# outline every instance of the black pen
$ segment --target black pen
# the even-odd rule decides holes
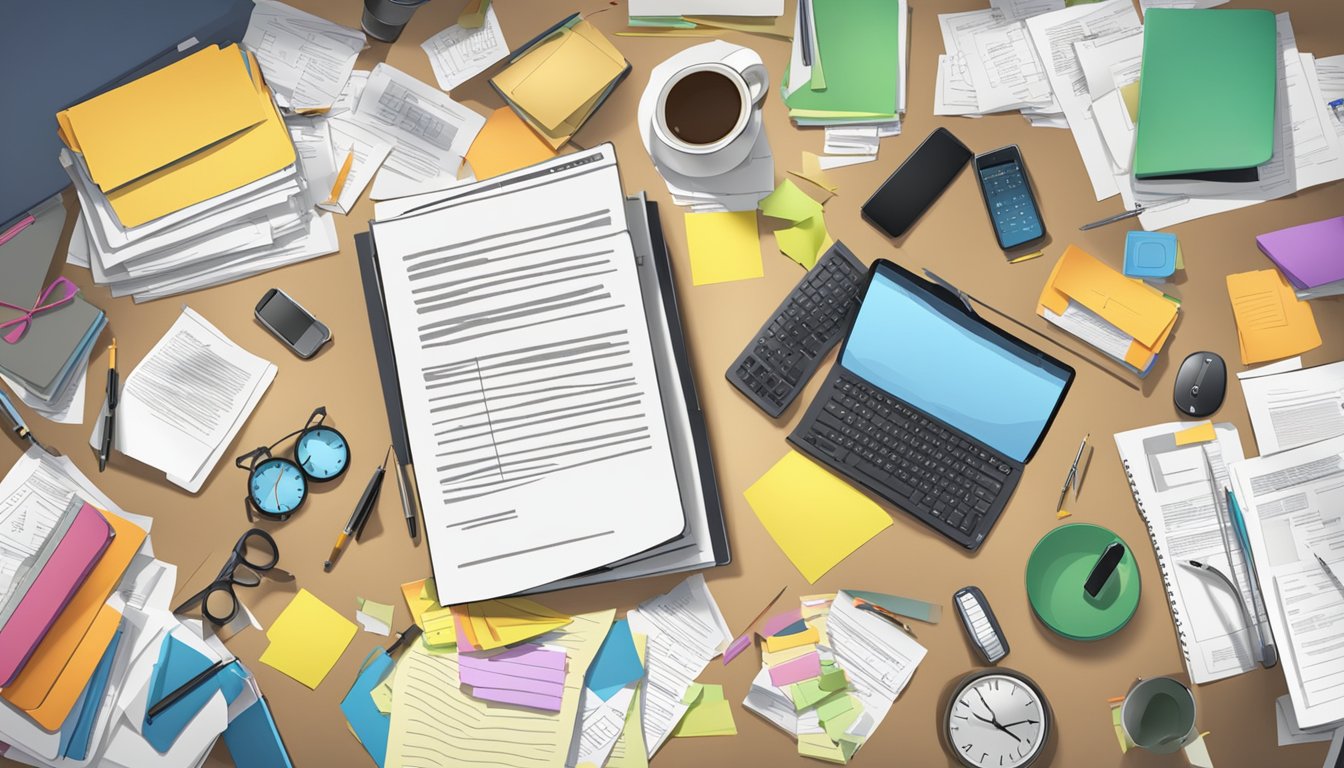
[[[232,663],[232,660],[228,661],[221,660],[216,662],[161,699],[150,707],[146,714],[146,722],[150,722],[170,707],[192,692],[226,665]]]
[[[409,494],[409,481],[408,477],[409,465],[402,463],[399,457],[394,456],[398,468],[397,479],[407,528],[410,538],[414,539],[417,535],[417,527],[414,503]]]
[[[346,525],[340,534],[328,558],[324,563],[324,570],[329,572],[351,538],[358,538],[375,505],[385,472],[386,456],[384,462],[375,470]],[[388,452],[390,456],[391,447]]]
[[[107,411],[104,416],[101,446],[99,454],[99,472],[104,471],[110,455],[115,431],[115,415],[119,397],[119,379],[116,364],[116,353],[117,347],[115,338],[113,338],[109,347],[109,365],[106,388],[106,399]]]

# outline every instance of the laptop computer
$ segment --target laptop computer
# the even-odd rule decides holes
[[[825,383],[788,439],[800,451],[853,482],[886,499],[967,549],[977,550],[995,524],[1056,415],[1076,373],[1070,367],[980,318],[958,295],[891,262],[879,259],[871,266],[860,305]]]

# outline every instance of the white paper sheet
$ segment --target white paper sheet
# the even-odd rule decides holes
[[[372,70],[366,87],[349,119],[377,135],[394,147],[374,183],[371,195],[376,199],[399,197],[446,188],[455,185],[462,160],[484,123],[483,117],[434,88],[384,63],[380,63]]]
[[[494,7],[490,5],[482,27],[469,30],[458,25],[452,25],[426,40],[421,46],[428,57],[440,88],[445,91],[450,90],[485,70],[508,55],[509,50]]]
[[[1013,20],[1024,19],[1065,8],[1065,0],[990,0],[993,8],[998,11],[1006,18]]]
[[[331,135],[326,117],[314,117],[293,116],[286,119],[286,124],[295,147],[299,169],[307,185],[306,194],[307,206],[312,207],[326,200],[334,184],[338,169],[335,162]]]
[[[637,689],[637,684],[632,684],[615,693],[610,699],[604,700],[590,689],[584,688],[576,731],[577,737],[570,744],[570,758],[566,762],[567,768],[579,766],[604,766],[621,735]]]
[[[646,601],[627,615],[632,631],[647,635],[646,674],[641,691],[642,723],[648,755],[651,759],[681,720],[688,708],[683,699],[690,685],[702,672],[710,660],[721,653],[733,637],[701,573],[688,578],[670,592]]]
[[[282,104],[296,111],[329,107],[335,102],[352,70],[359,53],[367,44],[363,31],[341,26],[274,0],[256,0],[242,44],[257,56],[267,83]]]
[[[1260,454],[1265,456],[1344,434],[1344,361],[1314,367],[1241,379],[1241,386]]]
[[[1287,745],[1331,741],[1338,729],[1328,728],[1311,731],[1304,731],[1298,725],[1296,715],[1289,695],[1284,695],[1275,700],[1275,711],[1278,746],[1282,747]]]
[[[1152,8],[1204,9],[1226,4],[1229,0],[1139,0],[1140,9],[1143,13]]]
[[[837,666],[846,672],[852,692],[864,706],[863,716],[850,725],[846,732],[866,739],[870,737],[886,716],[895,700],[908,684],[928,650],[893,624],[869,612],[859,610],[846,592],[840,591],[832,602],[826,628]]]
[[[976,93],[977,111],[984,114],[1039,105],[1053,104],[1052,87],[1046,75],[1045,66],[1029,37],[1025,23],[1020,21],[1007,21],[977,31],[971,35],[970,44],[964,52],[966,64]]]
[[[165,472],[171,481],[195,493],[277,373],[274,365],[238,347],[192,309],[185,307],[176,322],[124,381],[118,407],[114,448],[119,452]],[[89,444],[93,447],[100,445],[102,423],[99,418]]]
[[[334,191],[334,187],[328,187],[327,196],[317,204],[322,209],[347,214],[384,163],[392,149],[392,145],[373,132],[353,122],[339,118],[333,118],[330,122],[333,144],[333,153],[338,171],[352,152],[351,166],[339,195],[335,201],[331,201],[330,192]]]

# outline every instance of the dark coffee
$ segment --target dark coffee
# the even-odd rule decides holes
[[[686,76],[676,83],[667,94],[664,114],[666,125],[675,137],[689,144],[711,144],[727,136],[737,124],[742,106],[740,93],[734,82],[724,75],[713,71],[699,71]]]

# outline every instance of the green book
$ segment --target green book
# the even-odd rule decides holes
[[[805,86],[784,100],[790,110],[808,110],[834,112],[854,112],[887,115],[896,114],[901,60],[899,48],[899,3],[894,0],[813,0],[812,7],[820,57],[825,71],[825,88],[817,91]]]
[[[1134,166],[1136,178],[1175,176],[1255,167],[1270,160],[1274,143],[1278,48],[1274,13],[1263,10],[1185,9],[1152,8],[1146,13]]]

